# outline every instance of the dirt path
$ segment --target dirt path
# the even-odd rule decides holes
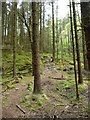
[[[16,106],[16,104],[20,104],[20,98],[26,94],[27,94],[27,86],[29,82],[30,81],[26,81],[22,83],[18,83],[17,86],[18,89],[14,89],[10,91],[8,91],[3,94],[3,98],[6,99],[6,104],[3,104],[3,117],[10,118],[17,118],[21,116],[26,117],[53,117],[53,115],[55,115],[59,117],[77,117],[75,116],[79,117],[82,116],[87,117],[88,115],[84,110],[82,104],[83,106],[83,103],[77,104],[72,104],[70,100],[68,99],[67,92],[65,94],[65,90],[63,90],[62,89],[57,87],[60,81],[52,78],[60,78],[62,77],[62,73],[58,70],[57,69],[55,65],[51,63],[47,63],[49,64],[46,64],[42,75],[42,88],[46,90],[46,93],[50,101],[46,102],[40,109],[35,112],[29,112],[25,107],[24,109],[26,112],[25,116]],[[60,91],[59,89],[60,89],[62,90]],[[62,88],[62,83],[61,86]],[[63,94],[64,91],[64,96]],[[80,111],[79,109],[80,107]]]
[[[14,89],[8,90],[2,94],[3,96],[3,104],[2,109],[3,111],[2,110],[3,117],[8,118],[15,118],[23,115],[23,114],[16,106],[16,104],[20,104],[20,101],[21,97],[27,94],[27,87],[30,82],[30,80],[28,80],[31,78],[27,77],[28,79],[24,80],[26,81],[22,80],[24,81],[21,80],[21,82],[16,84],[16,87]]]

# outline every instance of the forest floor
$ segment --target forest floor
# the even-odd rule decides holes
[[[9,89],[2,93],[3,97],[3,104],[2,109],[3,107],[2,115],[3,113],[3,118],[43,118],[51,118],[57,116],[55,117],[62,118],[77,118],[81,117],[82,118],[86,118],[90,117],[88,111],[88,82],[89,81],[85,80],[83,85],[79,85],[79,89],[80,99],[76,101],[75,86],[73,70],[66,72],[68,71],[62,71],[58,69],[58,66],[51,62],[49,62],[45,64],[42,75],[41,76],[41,83],[43,92],[42,97],[43,95],[42,99],[39,95],[39,99],[40,97],[41,101],[36,101],[36,98],[32,98],[31,100],[30,96],[32,95],[32,87],[31,89],[29,85],[30,85],[33,86],[33,77],[29,75],[20,80],[20,82],[16,84],[14,88],[13,89]],[[16,105],[18,104],[25,112],[24,114]],[[29,86],[29,90],[28,87],[28,85]]]

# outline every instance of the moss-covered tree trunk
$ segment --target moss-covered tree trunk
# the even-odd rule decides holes
[[[39,4],[37,2],[33,2],[32,5],[32,41],[33,39],[32,48],[32,57],[33,61],[32,59],[33,63],[33,68],[34,82],[34,86],[33,93],[40,93],[41,91],[40,75],[40,67],[39,52],[39,18],[38,20],[39,14]]]

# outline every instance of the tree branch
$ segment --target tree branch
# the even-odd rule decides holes
[[[18,15],[21,15],[19,17],[23,23],[24,23],[26,27],[30,38],[30,43],[31,41],[30,29],[27,23],[24,13],[24,8],[22,6],[23,11],[22,15],[21,13],[17,11]]]

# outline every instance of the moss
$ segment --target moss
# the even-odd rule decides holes
[[[88,90],[88,82],[86,81],[85,80],[83,84],[79,84],[79,91],[82,92],[84,92],[87,88]]]
[[[23,52],[18,52],[16,55],[16,72],[20,74],[24,75],[28,73],[31,73],[32,71],[32,62],[31,53],[29,52],[25,53],[27,52],[21,51]],[[13,61],[13,57],[11,53],[5,53],[3,52],[2,60],[3,68],[3,77],[7,77],[12,75]]]
[[[68,80],[64,82],[63,86],[65,89],[70,88],[73,86],[75,86],[75,81],[73,80]]]
[[[25,96],[21,99],[21,104],[27,107],[32,111],[36,111],[37,110],[41,107],[42,107],[42,106],[47,99],[48,101],[48,98],[45,93],[41,93],[43,94],[29,94]]]
[[[88,110],[90,113],[90,103],[88,103]]]

